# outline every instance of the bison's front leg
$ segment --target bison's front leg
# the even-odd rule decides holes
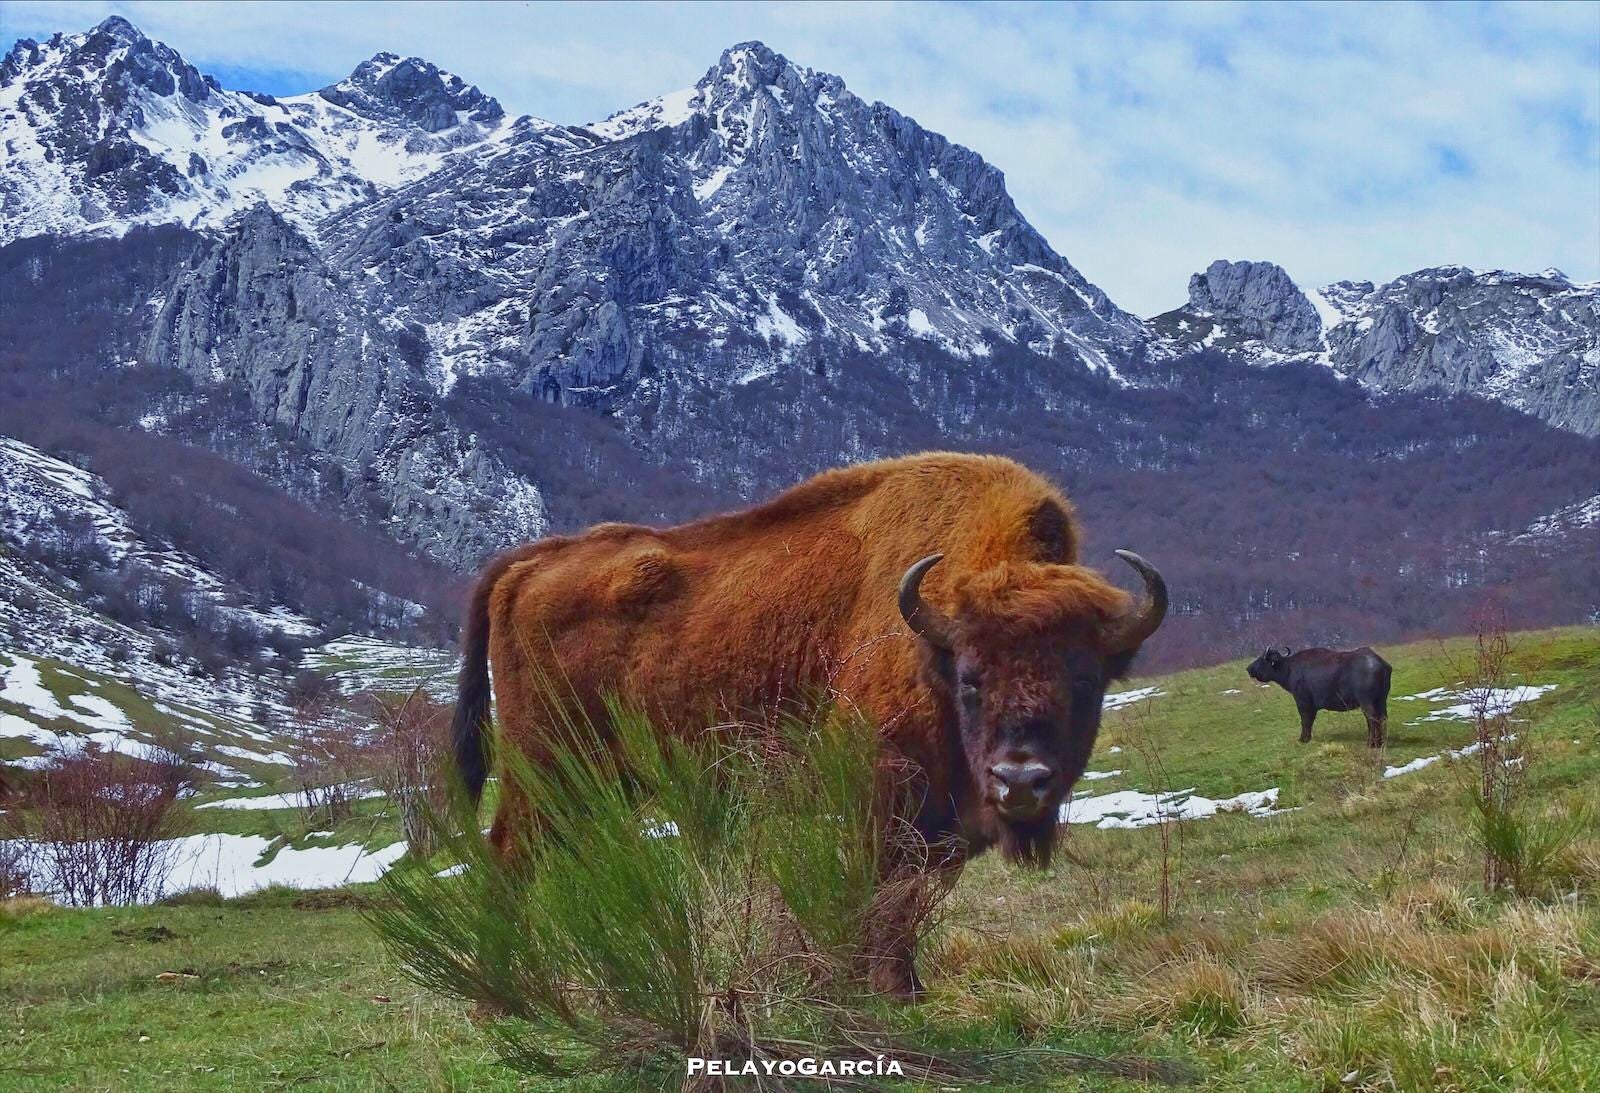
[[[1302,744],[1309,743],[1312,738],[1312,731],[1317,712],[1316,706],[1306,701],[1297,703],[1301,721],[1301,731],[1299,739]]]
[[[867,983],[877,993],[912,1002],[923,995],[923,986],[915,966],[916,946],[931,912],[944,893],[950,891],[959,875],[966,857],[957,846],[924,847],[919,854],[889,854],[880,873],[878,895],[868,927],[863,951]]]

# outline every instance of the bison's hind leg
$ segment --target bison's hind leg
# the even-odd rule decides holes
[[[1366,718],[1368,729],[1368,747],[1373,748],[1380,748],[1386,745],[1386,726],[1387,718],[1386,703],[1379,702],[1363,706],[1363,712]]]

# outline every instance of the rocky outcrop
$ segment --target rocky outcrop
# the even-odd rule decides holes
[[[1337,371],[1384,390],[1439,390],[1476,394],[1506,403],[1560,427],[1591,436],[1600,435],[1600,284],[1576,284],[1554,269],[1534,276],[1445,266],[1406,275],[1382,286],[1345,282],[1330,286],[1324,295],[1339,308],[1342,318],[1328,333],[1330,363]]]
[[[1150,320],[1151,330],[1172,353],[1208,347],[1259,365],[1298,361],[1319,363],[1381,391],[1437,391],[1474,395],[1510,405],[1560,428],[1591,436],[1600,435],[1600,283],[1574,283],[1557,269],[1529,275],[1445,267],[1416,271],[1379,286],[1367,281],[1339,281],[1316,292],[1317,303],[1299,289],[1281,268],[1266,262],[1215,262],[1191,279],[1189,305]]]
[[[1223,322],[1245,337],[1256,339],[1269,348],[1286,353],[1312,353],[1322,348],[1322,324],[1316,309],[1283,268],[1269,261],[1216,261],[1191,277],[1188,288],[1190,312]]]

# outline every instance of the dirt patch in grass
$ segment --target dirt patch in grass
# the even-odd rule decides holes
[[[135,928],[114,928],[111,932],[113,937],[126,942],[160,943],[175,940],[180,936],[165,925],[158,924],[150,926]]]
[[[370,895],[356,891],[344,889],[331,889],[310,892],[295,898],[291,903],[292,908],[299,911],[367,910],[377,906],[379,901]]]

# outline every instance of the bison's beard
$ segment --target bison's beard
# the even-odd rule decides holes
[[[1008,862],[1042,869],[1049,865],[1056,838],[1057,826],[1057,808],[1051,808],[1032,820],[1016,822],[1004,821],[999,822],[999,849]]]

